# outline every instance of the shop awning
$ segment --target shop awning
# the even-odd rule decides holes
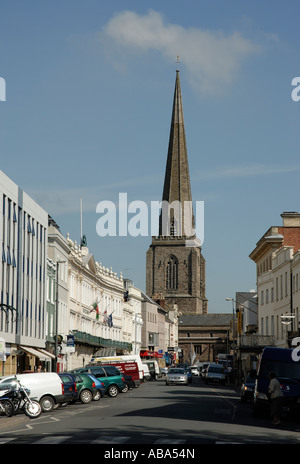
[[[149,351],[145,350],[147,351],[140,351],[140,357],[158,357],[158,352],[156,351]]]
[[[45,358],[40,357],[40,359],[45,360],[51,361],[49,360],[54,359],[55,359],[55,355],[54,354],[42,349],[38,349],[39,352],[43,354],[41,355],[45,357]]]
[[[20,346],[21,349],[33,356],[38,357],[41,361],[51,360],[52,356],[54,357],[54,356],[47,352],[43,350],[40,351],[31,347],[24,346]]]

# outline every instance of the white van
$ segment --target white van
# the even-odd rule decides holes
[[[147,364],[146,363],[142,363],[144,372],[144,380],[148,380],[147,381],[151,379],[151,375]]]
[[[150,372],[151,377],[156,380],[161,376],[161,374],[158,363],[156,359],[146,359],[148,360],[143,360],[143,363],[147,364]]]
[[[133,354],[131,355],[110,356],[108,357],[98,357],[92,358],[90,362],[93,363],[101,362],[103,365],[105,362],[114,361],[131,361],[136,362],[138,366],[139,372],[140,381],[143,382],[144,375],[142,362],[140,356],[138,355]]]
[[[66,401],[64,394],[64,387],[62,381],[57,373],[29,373],[25,374],[19,374],[1,377],[0,380],[0,390],[8,389],[15,385],[14,379],[18,379],[20,381],[21,385],[30,390],[29,396],[40,403],[43,411],[46,412],[51,411],[56,404],[65,403]]]

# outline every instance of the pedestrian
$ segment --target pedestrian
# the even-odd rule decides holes
[[[270,382],[268,390],[271,402],[271,415],[273,418],[273,425],[278,425],[282,422],[280,421],[281,411],[281,407],[283,395],[280,384],[274,372],[270,372],[269,375]]]

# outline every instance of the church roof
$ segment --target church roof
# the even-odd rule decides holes
[[[179,318],[179,325],[186,326],[222,326],[229,325],[232,321],[233,315],[229,313],[213,313],[209,314],[201,314],[197,315],[193,314],[189,315],[181,315]]]

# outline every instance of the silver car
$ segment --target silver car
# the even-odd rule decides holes
[[[188,384],[188,376],[184,369],[180,368],[170,368],[166,376],[166,385],[179,384],[189,385]]]
[[[225,385],[225,376],[224,365],[212,363],[208,366],[205,378],[205,383],[207,384],[210,382],[216,382]]]

